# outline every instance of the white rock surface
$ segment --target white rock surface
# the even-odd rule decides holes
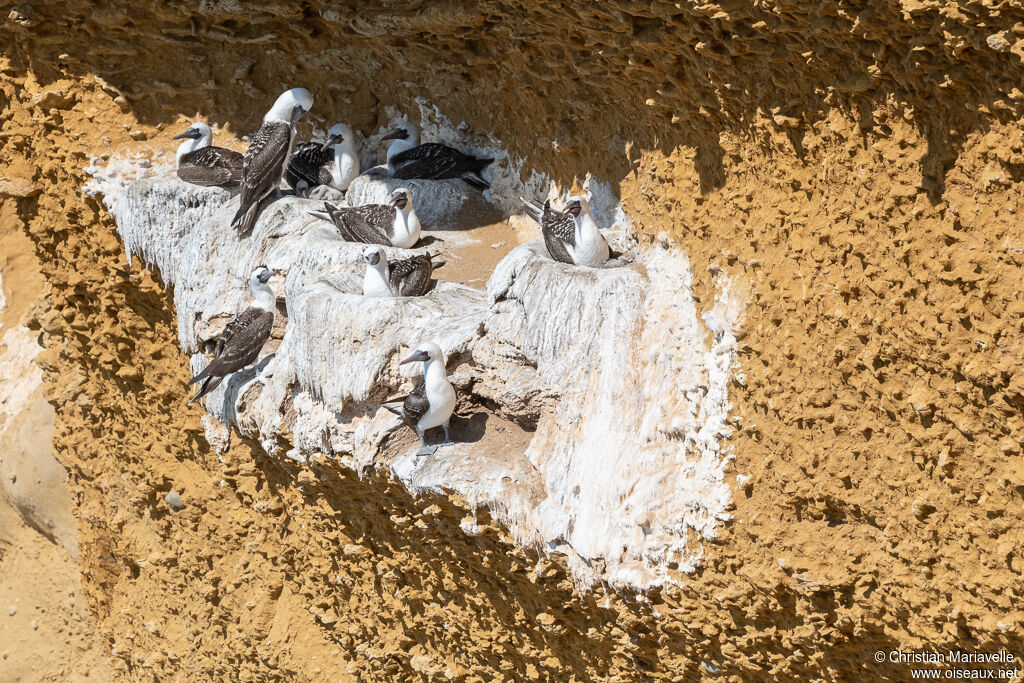
[[[192,354],[193,372],[208,361],[199,351],[249,300],[245,277],[261,261],[282,275],[272,281],[288,318],[282,337],[270,339],[258,368],[235,375],[209,396],[208,410],[275,452],[278,434],[286,428],[294,447],[287,455],[301,460],[322,452],[356,468],[383,463],[413,491],[451,491],[489,508],[521,544],[565,553],[582,586],[597,580],[642,589],[676,579],[699,564],[702,540],[715,537],[718,522],[728,519],[729,491],[723,475],[731,458],[727,444],[728,384],[736,369],[734,329],[743,308],[730,282],[722,280],[715,306],[701,317],[692,296],[689,263],[680,251],[657,249],[640,253],[634,266],[604,269],[577,268],[552,261],[539,240],[515,248],[498,266],[484,292],[444,281],[419,299],[366,299],[359,295],[362,246],[343,243],[329,226],[304,214],[315,202],[287,197],[267,207],[251,236],[238,237],[228,225],[238,201],[227,191],[190,186],[168,178],[135,181],[111,208],[129,255],[139,255],[174,287],[181,345]],[[532,427],[528,448],[511,449],[501,437],[487,435],[418,459],[416,438],[378,403],[409,389],[420,368],[396,364],[417,340],[436,340],[449,357],[449,371],[461,397],[457,414],[474,411]],[[389,184],[364,181],[354,196],[388,191]],[[411,252],[388,249],[389,257]]]

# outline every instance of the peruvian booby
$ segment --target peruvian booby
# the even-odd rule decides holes
[[[387,156],[388,171],[392,177],[404,179],[429,179],[436,180],[454,178],[460,178],[477,189],[486,190],[491,186],[480,174],[484,167],[493,162],[494,158],[477,158],[440,143],[419,144],[419,131],[415,124],[407,122],[398,127],[381,140],[394,140],[388,149]]]
[[[295,126],[300,117],[312,108],[312,95],[306,89],[296,88],[282,93],[264,117],[262,126],[255,134],[244,156],[241,183],[241,192],[239,208],[231,223],[242,234],[252,229],[258,217],[261,203],[265,198],[277,189],[283,176],[294,145]]]
[[[338,207],[325,202],[323,211],[310,211],[310,215],[332,222],[346,241],[409,248],[413,247],[419,239],[421,232],[420,222],[415,212],[410,191],[406,188],[397,188],[392,193],[392,200],[387,204],[372,204],[355,207]]]
[[[207,123],[195,122],[186,131],[173,137],[174,140],[184,139],[177,149],[177,175],[183,181],[202,186],[222,186],[238,184],[241,178],[243,163],[243,154],[223,147],[212,146],[212,131]]]
[[[402,399],[402,407],[384,405],[388,410],[402,417],[404,423],[416,432],[421,441],[421,448],[416,455],[428,455],[434,453],[440,445],[449,445],[453,443],[450,439],[448,425],[456,403],[456,394],[446,375],[444,355],[436,343],[427,343],[421,345],[400,364],[423,361],[423,380],[416,385],[411,394]],[[425,441],[425,431],[438,426],[444,427],[445,441],[441,444],[428,447]]]
[[[285,176],[286,182],[297,191],[303,182],[308,189],[318,186],[327,186],[344,193],[360,172],[360,161],[355,149],[353,135],[348,125],[339,123],[330,128],[327,139],[323,144],[315,143],[300,143],[296,152],[290,159]]]
[[[227,324],[216,343],[213,358],[206,368],[189,381],[189,386],[198,382],[203,382],[197,394],[189,401],[189,405],[214,389],[224,377],[247,367],[257,361],[260,351],[270,335],[276,314],[276,298],[268,283],[272,271],[261,265],[250,276],[249,283],[255,302]]]
[[[422,296],[429,288],[433,270],[444,265],[443,261],[435,263],[433,259],[441,254],[418,254],[408,258],[389,262],[382,247],[376,245],[365,248],[363,258],[367,266],[363,282],[363,296],[387,297],[410,296],[408,297]]]
[[[610,251],[607,243],[590,214],[586,198],[574,196],[567,199],[565,212],[552,209],[548,199],[541,208],[521,197],[527,214],[540,224],[546,247],[550,255],[557,261],[575,265],[596,267],[604,265],[610,257]]]

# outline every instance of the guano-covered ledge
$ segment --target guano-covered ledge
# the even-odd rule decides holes
[[[274,456],[282,433],[293,446],[286,456],[302,461],[321,453],[357,471],[384,465],[410,490],[456,493],[475,505],[485,505],[522,545],[565,554],[579,585],[602,581],[620,588],[644,589],[667,582],[699,565],[703,543],[729,515],[728,385],[736,373],[735,330],[743,310],[735,285],[721,277],[715,303],[702,317],[697,311],[686,254],[663,246],[638,248],[624,229],[605,230],[614,250],[635,252],[633,264],[612,268],[583,268],[552,261],[540,239],[530,239],[509,251],[481,289],[445,280],[445,269],[435,271],[436,285],[423,297],[382,299],[361,296],[364,245],[344,242],[332,225],[308,214],[323,202],[288,196],[267,205],[251,234],[240,236],[229,225],[237,203],[233,191],[196,187],[159,174],[129,183],[123,194],[107,201],[130,259],[140,258],[174,288],[180,340],[195,373],[205,367],[209,343],[249,301],[247,275],[260,263],[271,269],[279,316],[257,365],[231,376],[206,397],[208,441],[223,448],[233,427]],[[418,440],[381,402],[407,392],[420,370],[398,363],[409,348],[427,339],[440,345],[459,399],[451,427],[455,444],[417,458]],[[466,241],[451,223],[430,235],[428,249],[456,259]],[[427,215],[459,193],[442,181],[438,190],[410,188]],[[389,259],[423,251],[386,248]]]

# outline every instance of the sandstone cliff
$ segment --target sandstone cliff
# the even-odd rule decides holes
[[[37,358],[56,417],[55,450],[71,475],[83,585],[116,670],[123,678],[370,679],[804,679],[907,678],[906,666],[874,662],[875,651],[919,647],[1024,651],[1024,615],[1021,610],[1024,370],[1021,366],[1024,143],[1024,10],[1017,3],[923,2],[562,3],[551,7],[512,3],[184,3],[168,6],[73,2],[58,6],[0,1],[8,36],[0,66],[0,195],[18,211],[50,289],[31,324],[46,348]],[[396,111],[461,123],[449,131],[484,147],[496,140],[507,153],[498,171],[532,188],[606,185],[628,219],[638,253],[668,253],[691,274],[692,309],[677,313],[700,348],[713,350],[717,335],[702,322],[720,305],[724,281],[743,293],[721,442],[724,513],[709,533],[690,536],[692,571],[666,563],[673,580],[644,592],[599,583],[583,591],[569,557],[532,546],[509,515],[455,486],[409,488],[385,466],[358,470],[328,457],[301,464],[280,455],[303,445],[274,430],[275,449],[255,423],[221,453],[209,443],[209,417],[183,399],[197,330],[182,324],[182,313],[228,314],[211,306],[189,309],[171,260],[127,263],[125,246],[104,204],[84,193],[87,167],[135,157],[157,164],[185,119],[199,115],[223,126],[226,140],[252,132],[276,92],[300,83],[314,92],[319,130],[338,118],[352,123],[368,146]],[[481,406],[501,420],[514,453],[524,453],[543,430],[543,414],[524,418],[467,368]],[[640,335],[637,351],[651,353],[664,337]],[[179,512],[162,502],[173,488],[187,503]],[[483,291],[480,274],[466,270],[465,286]]]

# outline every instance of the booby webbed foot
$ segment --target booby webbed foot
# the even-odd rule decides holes
[[[417,457],[421,456],[430,455],[434,454],[440,445],[433,445],[431,446],[423,445],[420,449],[416,454]]]
[[[444,431],[445,439],[440,445],[446,446],[455,445],[451,438],[449,432],[449,428],[447,424],[442,425],[443,431]]]

